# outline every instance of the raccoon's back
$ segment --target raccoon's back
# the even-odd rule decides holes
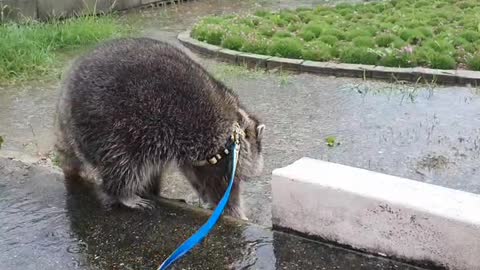
[[[113,151],[112,146],[124,154],[141,158],[147,153],[165,158],[201,159],[217,150],[219,145],[226,140],[228,130],[236,115],[237,100],[235,95],[219,85],[207,72],[185,54],[173,46],[151,39],[141,38],[139,39],[118,39],[102,45],[76,63],[67,82],[67,89],[71,104],[71,115],[76,137],[82,143],[83,151],[99,157]]]

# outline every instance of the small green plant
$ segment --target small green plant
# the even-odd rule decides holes
[[[307,23],[311,21],[315,16],[313,12],[309,10],[303,10],[298,12],[298,16],[303,23]]]
[[[288,23],[288,22],[280,17],[279,15],[271,15],[270,18],[271,20],[275,25],[279,27],[283,27],[289,24]]]
[[[265,75],[265,70],[259,69],[251,69],[244,65],[232,65],[223,63],[219,63],[212,68],[212,75],[217,79],[222,81],[233,78],[250,78],[257,79],[264,75]]]
[[[396,38],[396,36],[392,34],[390,34],[384,33],[386,34],[381,34],[377,36],[376,36],[375,40],[376,44],[380,47],[390,47],[395,40]]]
[[[244,17],[239,20],[240,25],[248,26],[249,27],[255,27],[259,25],[260,21],[258,17],[254,16],[246,16],[248,17]]]
[[[400,38],[404,39],[403,40],[413,44],[416,44],[423,40],[425,37],[423,33],[417,29],[404,29],[400,34]]]
[[[274,36],[274,37],[283,38],[290,37],[293,35],[289,32],[285,31],[279,31],[275,33]]]
[[[433,50],[437,52],[440,52],[448,54],[450,52],[454,52],[455,50],[454,46],[451,44],[453,43],[448,40],[443,39],[440,39],[436,40],[429,40],[424,43],[424,46],[430,47]]]
[[[433,31],[431,27],[421,26],[423,27],[419,27],[415,29],[420,32],[424,37],[428,37],[429,38],[433,36],[434,35]]]
[[[279,12],[280,16],[283,20],[284,20],[289,23],[294,22],[300,21],[300,19],[295,13],[291,11],[284,10]]]
[[[269,54],[272,55],[281,57],[292,58],[301,58],[302,54],[302,47],[303,49],[302,43],[299,39],[293,38],[278,38],[273,40],[271,45],[269,49]]]
[[[303,28],[303,31],[307,31],[312,33],[317,37],[321,35],[325,27],[325,25],[323,24],[312,22],[308,24]]]
[[[246,38],[246,39],[243,44],[243,45],[240,49],[240,51],[247,52],[253,52],[259,54],[268,54],[269,52],[270,43],[268,39],[261,36],[251,35]]]
[[[363,28],[359,29],[357,29],[351,30],[346,33],[346,36],[348,40],[352,40],[356,38],[363,37],[371,37],[372,35],[371,33]]]
[[[417,65],[426,66],[431,66],[431,61],[433,60],[434,56],[436,53],[432,48],[426,46],[422,47],[417,47],[413,53],[413,58],[414,60]]]
[[[238,34],[233,33],[231,34],[227,34],[225,37],[222,42],[222,46],[229,49],[235,50],[239,50],[243,46],[244,38],[242,37]]]
[[[312,41],[314,42],[307,43],[302,53],[304,59],[308,60],[319,61],[327,61],[332,59],[332,47],[327,44],[320,41]]]
[[[373,48],[375,44],[374,39],[373,41],[372,37],[360,36],[355,38],[352,41],[355,46],[360,47]]]
[[[306,30],[304,31],[302,31],[299,36],[303,38],[303,40],[308,41],[310,41],[316,38],[316,36],[312,31]]]
[[[480,40],[480,30],[475,31],[471,30],[467,30],[460,34],[460,38],[461,37],[470,42],[477,42],[475,41]]]
[[[431,67],[437,69],[455,69],[456,67],[456,62],[454,57],[441,53],[435,53],[432,58],[431,61]]]
[[[53,165],[59,167],[61,164],[60,156],[57,153],[53,152],[52,151],[50,158],[52,162]]]
[[[388,67],[409,67],[414,66],[414,63],[412,54],[408,53],[398,50],[393,50],[384,56],[381,60],[381,64]]]
[[[1,149],[4,142],[4,140],[3,136],[0,136],[0,149]]]
[[[468,61],[468,67],[473,70],[478,71],[480,71],[480,52],[475,55],[471,56]]]
[[[269,16],[269,12],[264,10],[257,10],[254,14],[255,16],[260,17],[267,17],[268,14]]]
[[[266,24],[259,26],[258,30],[260,34],[266,37],[271,37],[275,34],[276,30],[275,31],[275,26],[274,26],[270,24]]]
[[[287,31],[294,32],[295,32],[300,29],[302,25],[298,23],[290,23],[287,28],[289,30]]]
[[[323,32],[323,36],[327,36],[330,35],[334,36],[338,39],[340,40],[344,40],[345,38],[345,34],[341,31],[337,29],[330,28],[326,28]]]
[[[325,139],[327,146],[332,147],[334,147],[340,145],[340,144],[334,136],[330,136]]]
[[[346,63],[361,64],[366,64],[373,65],[377,63],[379,59],[380,58],[378,54],[368,48],[358,47],[344,47],[340,52],[340,59],[341,61]]]
[[[338,41],[338,38],[336,36],[332,35],[323,35],[319,37],[319,40],[331,46],[335,46]]]
[[[280,77],[280,86],[286,86],[290,84],[291,83],[289,74],[285,72],[281,72]]]
[[[217,26],[210,28],[208,32],[206,33],[205,37],[205,41],[208,43],[215,45],[220,45],[225,34],[225,29],[224,31],[223,27],[217,25]]]

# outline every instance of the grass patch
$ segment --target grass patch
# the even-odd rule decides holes
[[[267,72],[262,69],[256,70],[258,69],[250,69],[245,66],[232,65],[221,63],[217,65],[214,65],[211,69],[212,75],[217,79],[223,81],[233,78],[242,78],[257,79],[263,76]]]
[[[271,78],[277,80],[279,87],[284,87],[290,85],[292,82],[292,73],[284,70],[278,69],[272,70],[268,70],[261,68],[256,69],[249,68],[245,65],[234,65],[223,63],[218,63],[208,68],[212,75],[218,80],[228,82],[232,80],[236,80],[251,79],[257,80],[266,76],[271,76]]]
[[[350,63],[382,65],[398,67],[408,67],[419,66],[446,69],[453,69],[458,67],[479,70],[480,38],[480,7],[477,0],[464,0],[460,1],[444,0],[419,1],[407,0],[393,0],[387,1],[352,4],[341,4],[334,6],[319,6],[315,8],[303,8],[292,11],[283,10],[275,12],[259,11],[251,15],[217,16],[205,18],[194,26],[192,36],[202,41],[232,49],[261,54],[268,54],[283,57],[324,61],[340,61]]]
[[[367,64],[371,65],[375,64],[379,61],[380,57],[380,56],[373,51],[368,48],[360,47],[350,47],[347,46],[343,47],[340,53],[340,60],[345,63],[362,64]]]
[[[21,80],[30,79],[40,76],[50,74],[56,70],[56,66],[61,55],[73,50],[86,47],[105,39],[121,35],[126,32],[125,27],[120,26],[114,15],[97,17],[93,16],[80,17],[63,20],[53,20],[49,22],[37,22],[33,21],[20,24],[14,23],[8,23],[0,24],[0,82],[7,83]]]
[[[474,55],[469,58],[467,63],[470,69],[475,70],[476,70],[480,71],[480,52],[475,55]]]
[[[303,46],[301,40],[292,38],[279,38],[273,40],[271,46],[270,44],[269,54],[275,56],[285,57],[290,58],[301,58],[302,54],[302,48]]]
[[[333,50],[331,46],[321,41],[316,41],[318,42],[310,42],[303,51],[302,53],[303,59],[317,61],[326,61],[332,59]]]

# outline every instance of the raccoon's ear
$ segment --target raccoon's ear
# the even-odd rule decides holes
[[[243,109],[239,109],[238,111],[239,123],[242,128],[247,128],[250,124],[251,126],[251,121],[248,115]]]
[[[260,124],[256,127],[257,135],[257,139],[259,139],[259,140],[263,138],[263,134],[266,126],[264,125],[266,124]]]

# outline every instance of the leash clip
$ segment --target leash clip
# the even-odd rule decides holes
[[[236,122],[233,124],[233,128],[232,139],[235,144],[240,145],[240,139],[241,137],[245,137],[245,132],[241,129],[240,125]]]

